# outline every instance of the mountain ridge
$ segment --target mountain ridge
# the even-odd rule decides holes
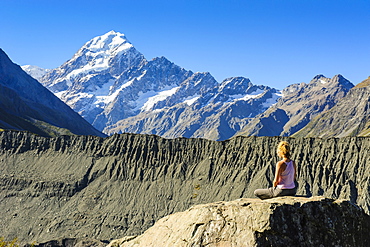
[[[185,137],[206,138],[214,140],[225,140],[237,135],[276,136],[274,135],[288,136],[293,135],[302,129],[321,113],[329,110],[344,98],[354,85],[340,74],[328,78],[321,74],[317,75],[308,83],[291,84],[281,91],[262,85],[253,85],[248,78],[240,77],[227,78],[220,83],[215,80],[209,72],[193,72],[180,67],[162,56],[149,61],[128,41],[125,35],[112,31],[87,41],[75,55],[60,67],[51,71],[41,78],[41,82],[96,128],[107,134],[130,132],[132,133],[157,134],[167,138]]]
[[[144,112],[137,115],[117,122],[116,126],[112,126],[114,131],[105,131],[109,134],[127,132],[153,134],[157,134],[166,138],[186,137],[205,138],[215,140],[224,140],[233,136],[237,130],[239,130],[244,123],[265,109],[267,109],[269,104],[274,104],[279,97],[277,90],[264,86],[253,85],[248,78],[238,77],[236,78],[228,78],[213,88],[197,96],[190,104],[180,103],[161,110],[157,110],[153,112]],[[236,91],[234,86],[230,87],[233,83],[240,86]],[[224,93],[233,89],[233,92]],[[214,80],[212,76],[211,80]]]
[[[172,213],[183,211],[194,205],[219,201],[229,201],[244,197],[252,197],[255,189],[269,186],[274,175],[274,165],[278,160],[275,150],[278,143],[282,140],[288,140],[292,147],[292,158],[298,165],[298,195],[311,196],[320,196],[349,200],[363,208],[368,215],[370,208],[368,163],[370,139],[353,137],[324,139],[315,138],[261,137],[238,137],[220,142],[196,138],[189,139],[185,138],[165,139],[155,135],[123,134],[103,138],[91,136],[61,136],[53,138],[46,138],[33,135],[29,133],[5,131],[0,133],[0,210],[5,213],[0,215],[0,233],[9,240],[18,237],[20,241],[41,242],[62,238],[91,238],[103,240],[116,239],[126,236],[139,235],[161,218]]]
[[[101,136],[106,136],[94,128],[80,116],[53,94],[43,86],[36,80],[30,76],[19,66],[13,63],[2,49],[0,49],[0,103],[2,114],[0,117],[0,126],[6,129],[23,130],[29,130],[44,136],[63,134],[89,134]]]
[[[354,85],[342,76],[339,74],[332,78],[328,78],[322,75],[318,75],[313,78],[309,84],[304,83],[298,84],[293,84],[289,86],[282,91],[283,97],[272,107],[255,118],[238,133],[238,135],[277,136],[288,136],[292,135],[303,128],[314,118],[322,112],[329,110],[342,100]]]
[[[304,128],[293,135],[297,137],[310,137],[315,136],[323,138],[341,137],[350,136],[370,136],[370,88],[368,84],[368,78],[350,90],[346,96],[341,99],[336,105],[329,110],[322,113],[315,118]]]

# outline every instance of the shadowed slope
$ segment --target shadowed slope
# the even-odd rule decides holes
[[[72,134],[106,136],[95,129],[80,116],[34,79],[25,72],[17,65],[11,62],[7,55],[0,49],[0,107],[4,113],[0,115],[0,128],[31,131],[37,134],[45,136],[53,136],[63,134]]]

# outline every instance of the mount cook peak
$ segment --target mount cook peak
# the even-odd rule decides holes
[[[80,48],[74,56],[58,68],[52,70],[39,79],[41,83],[82,116],[96,128],[107,134],[127,132],[158,134],[167,137],[203,137],[218,140],[230,138],[255,116],[261,113],[278,100],[282,96],[278,90],[265,86],[257,86],[252,84],[249,79],[241,77],[228,78],[221,83],[217,82],[209,72],[194,72],[187,70],[176,65],[164,57],[158,57],[148,61],[128,40],[125,35],[114,31],[110,31],[104,35],[93,38]]]

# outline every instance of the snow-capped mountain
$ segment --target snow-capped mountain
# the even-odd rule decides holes
[[[81,115],[96,128],[110,134],[118,132],[152,133],[170,137],[186,136],[191,137],[206,137],[212,139],[225,139],[229,137],[242,127],[254,116],[264,111],[270,105],[275,103],[280,96],[279,91],[263,86],[254,86],[247,78],[231,78],[219,83],[208,73],[193,72],[180,67],[163,57],[153,59],[149,61],[139,52],[132,45],[123,34],[112,31],[101,36],[94,38],[85,44],[72,58],[57,69],[52,70],[40,79],[40,82]],[[218,133],[209,134],[213,131]],[[219,134],[227,130],[224,134]]]
[[[137,66],[141,63],[146,61],[143,55],[136,50],[123,34],[112,31],[101,36],[94,38],[88,42],[68,61],[60,67],[49,72],[42,80],[43,84],[49,88],[52,92],[62,94],[73,89],[76,92],[91,92],[104,90],[104,92],[112,86],[112,82],[116,80],[120,74],[133,67]]]
[[[123,89],[129,86],[131,82],[125,76],[130,73],[132,69],[147,62],[143,55],[136,50],[123,34],[112,31],[95,38],[86,43],[72,58],[57,69],[52,70],[41,79],[40,82],[80,114],[88,121],[94,124],[97,128],[104,126],[108,120],[100,120],[100,123],[97,119],[102,119],[103,111],[109,109],[114,111],[113,105],[118,101]],[[123,111],[121,115],[126,115]]]
[[[39,66],[29,65],[23,65],[25,66],[21,66],[21,67],[24,71],[35,79],[38,80],[41,78],[50,71],[50,69],[46,69],[38,67]]]

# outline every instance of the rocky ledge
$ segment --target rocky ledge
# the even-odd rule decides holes
[[[264,246],[370,246],[370,237],[368,233],[370,228],[370,217],[359,207],[346,200],[334,200],[318,196],[309,198],[301,197],[283,197],[266,200],[252,199],[240,199],[233,201],[212,203],[194,206],[183,212],[179,212],[162,218],[140,236],[132,236],[112,241],[108,246],[112,247],[141,246]]]

